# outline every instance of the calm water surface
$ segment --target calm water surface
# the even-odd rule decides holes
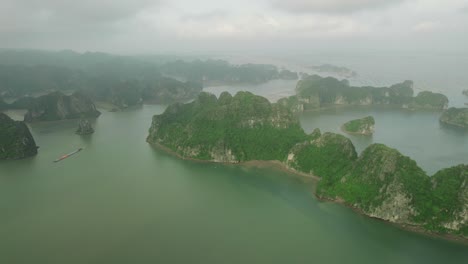
[[[340,205],[317,201],[312,194],[312,183],[285,174],[275,170],[201,163],[180,160],[150,146],[145,141],[152,114],[163,112],[162,106],[146,106],[131,111],[114,113],[105,112],[95,121],[96,133],[89,137],[75,136],[76,121],[32,124],[32,132],[40,148],[39,155],[28,160],[0,162],[0,263],[89,263],[356,263],[468,263],[468,247],[404,231],[381,222],[361,216]],[[311,130],[311,121],[334,128],[333,122],[328,123],[315,116],[303,115],[304,128]],[[83,152],[59,163],[52,162],[56,157],[84,146]],[[384,119],[377,116],[378,132]],[[408,137],[408,145],[415,139]],[[375,139],[381,137],[376,132]],[[364,114],[357,111],[356,116]]]
[[[434,111],[415,111],[400,109],[383,108],[361,107],[344,107],[303,113],[300,118],[304,129],[308,134],[315,128],[320,128],[323,133],[327,131],[344,134],[351,139],[359,153],[370,144],[375,143],[382,143],[398,150],[405,155],[409,156],[413,159],[427,172],[432,175],[438,170],[443,168],[460,164],[468,164],[468,131],[445,126],[439,122],[440,112]],[[348,135],[342,132],[340,128],[344,123],[350,120],[363,117],[371,115],[376,119],[375,132],[372,136]]]

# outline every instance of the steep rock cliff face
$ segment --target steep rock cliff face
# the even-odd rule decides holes
[[[318,189],[319,195],[329,197],[340,197],[350,204],[362,210],[368,215],[393,222],[402,223],[417,223],[419,219],[425,219],[426,215],[424,203],[429,200],[430,190],[430,179],[424,172],[414,161],[407,157],[402,155],[397,151],[380,144],[373,144],[364,150],[360,156],[349,170],[343,173],[341,177],[328,178],[321,182]]]
[[[24,122],[16,121],[12,120],[11,118],[4,114],[0,112],[0,160],[11,159],[19,159],[28,157],[33,156],[37,154],[37,147],[35,142],[28,128]]]
[[[364,118],[349,121],[344,124],[341,128],[344,132],[351,134],[366,135],[372,135],[374,132],[375,121],[373,117],[369,116]]]
[[[447,110],[443,112],[440,118],[440,122],[444,123],[445,124],[457,127],[468,129],[468,108],[456,108],[452,107]]]
[[[272,104],[265,98],[246,92],[240,92],[233,96],[225,92],[218,99],[213,95],[202,92],[196,100],[188,104],[176,104],[169,106],[163,114],[154,116],[147,141],[151,143],[158,143],[173,150],[183,157],[222,162],[237,162],[251,160],[283,160],[291,147],[306,136],[299,124],[299,120],[295,117],[283,106],[276,104]]]
[[[433,197],[433,203],[432,208],[434,216],[429,223],[435,230],[446,229],[458,233],[460,233],[466,237],[468,237],[468,165],[459,165],[453,167],[441,170],[431,177]]]
[[[26,122],[41,121],[49,121],[67,119],[73,119],[83,117],[96,117],[100,115],[100,112],[96,110],[95,106],[89,97],[85,96],[83,93],[77,92],[69,96],[67,96],[59,92],[55,92],[50,94],[39,97],[34,100],[29,107],[24,119]]]
[[[76,134],[82,135],[86,135],[94,133],[94,130],[90,123],[87,119],[80,119],[77,131],[76,130]]]

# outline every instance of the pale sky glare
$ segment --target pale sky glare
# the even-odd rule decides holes
[[[0,0],[0,48],[74,49],[80,51],[92,50],[125,53],[256,51],[287,52],[293,50],[303,52],[325,49],[358,50],[364,49],[381,50],[406,50],[465,51],[468,44],[468,0],[235,0],[200,0],[196,1],[178,0],[79,0]]]

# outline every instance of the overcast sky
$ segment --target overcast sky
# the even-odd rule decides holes
[[[0,0],[0,48],[74,49],[80,51],[103,51],[121,53],[214,52],[307,52],[323,50],[343,50],[464,51],[468,50],[468,0],[152,0]]]

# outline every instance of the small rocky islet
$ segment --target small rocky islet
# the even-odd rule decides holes
[[[80,119],[79,123],[78,124],[78,129],[76,130],[76,134],[81,135],[88,135],[94,133],[94,130],[89,120],[85,119]]]
[[[352,120],[347,122],[341,126],[342,131],[349,134],[361,135],[365,135],[368,136],[373,134],[374,133],[375,125],[375,121],[373,117],[372,116],[369,116],[359,119]]]
[[[271,103],[262,97],[246,92],[240,92],[233,96],[224,91],[217,99],[213,94],[202,93],[193,102],[185,104],[173,104],[162,114],[154,116],[147,141],[152,144],[165,147],[183,158],[216,162],[237,163],[256,160],[269,161],[275,160],[281,162],[288,169],[319,178],[316,194],[319,198],[343,201],[346,204],[357,209],[366,215],[402,225],[437,234],[451,234],[468,240],[468,165],[461,165],[441,170],[432,176],[427,175],[413,160],[397,151],[382,144],[372,144],[358,155],[352,142],[342,135],[331,133],[321,133],[317,128],[312,134],[306,134],[300,126],[298,119],[283,102]]]

